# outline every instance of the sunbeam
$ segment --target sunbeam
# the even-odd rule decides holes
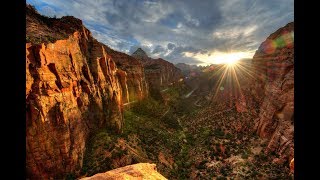
[[[239,98],[244,95],[242,88],[246,85],[246,83],[250,81],[259,80],[258,74],[264,69],[257,69],[252,67],[256,66],[249,60],[239,60],[237,61],[230,61],[224,64],[216,65],[215,69],[210,77],[211,78],[217,79],[214,88],[214,93],[211,100],[215,101],[219,99],[223,99],[232,106],[235,99]]]

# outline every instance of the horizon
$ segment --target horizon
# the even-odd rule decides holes
[[[107,45],[113,49],[130,55],[140,47],[152,58],[162,58],[174,64],[181,63],[192,65],[206,65],[223,63],[225,59],[234,60],[238,60],[244,58],[252,58],[261,43],[273,32],[289,23],[294,21],[293,4],[293,0],[271,1],[266,2],[262,1],[247,0],[243,1],[235,0],[226,2],[220,1],[201,2],[187,1],[183,3],[162,1],[160,2],[139,0],[135,1],[95,1],[87,2],[82,0],[74,1],[66,1],[58,0],[53,2],[48,0],[27,0],[26,3],[34,6],[40,14],[50,17],[60,17],[69,15],[81,19],[83,23],[97,40]],[[277,4],[277,8],[272,8]]]
[[[25,106],[25,172],[27,179],[77,179],[90,180],[98,178],[112,179],[116,178],[135,179],[139,178],[176,179],[293,179],[295,175],[294,162],[295,145],[294,140],[295,122],[295,63],[294,22],[286,23],[294,17],[288,2],[294,0],[271,0],[266,2],[251,0],[217,0],[196,2],[189,0],[180,1],[130,0],[66,0],[26,0],[34,2],[25,6],[25,23],[26,27],[25,42]]]

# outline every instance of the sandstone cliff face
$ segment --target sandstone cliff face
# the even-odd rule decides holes
[[[160,96],[159,95],[159,90],[163,88],[173,84],[179,81],[183,76],[180,69],[174,66],[174,64],[160,58],[156,59],[153,59],[147,56],[147,54],[140,48],[139,48],[131,55],[142,62],[144,69],[145,77],[150,91],[150,95],[154,97]]]
[[[180,69],[176,68],[173,64],[167,61],[160,58],[158,59],[152,59],[148,61],[144,62],[144,65],[146,77],[148,82],[149,82],[150,86],[158,88],[167,86],[171,84],[172,83],[179,81],[179,79],[183,77]]]
[[[80,168],[85,148],[85,141],[91,130],[107,126],[117,131],[120,131],[123,123],[121,106],[122,102],[121,89],[117,76],[115,76],[117,70],[111,59],[92,53],[90,59],[87,59],[81,50],[81,42],[86,40],[83,36],[84,32],[75,32],[73,36],[66,40],[59,40],[53,44],[43,44],[39,46],[29,43],[26,45],[27,57],[26,56],[27,65],[26,69],[27,73],[26,104],[27,102],[27,132],[26,136],[27,140],[27,168],[32,176],[37,177],[53,177],[53,174],[57,178],[64,173],[71,172]],[[98,50],[103,51],[102,47],[93,45],[92,48]]]
[[[155,164],[143,163],[139,163],[137,164],[131,165],[119,168],[103,173],[99,173],[94,175],[94,176],[82,178],[81,180],[119,180],[134,179],[138,179],[159,180],[166,180],[166,178],[159,173],[157,172]]]
[[[146,79],[145,78],[144,68],[141,62],[133,57],[123,53],[115,51],[107,47],[105,47],[105,48],[107,52],[112,58],[115,62],[118,68],[124,71],[122,72],[124,73],[125,71],[126,83],[126,84],[121,83],[122,86],[127,86],[127,92],[123,94],[124,103],[131,102],[143,99],[143,98],[148,96],[148,91],[149,91]],[[123,75],[122,73],[121,77],[124,77],[124,74]]]
[[[56,19],[51,19],[41,16],[27,6],[27,36],[30,40],[26,45],[26,158],[27,177],[33,179],[61,179],[69,173],[73,173],[77,174],[81,168],[85,147],[86,140],[90,133],[100,128],[108,127],[112,131],[120,132],[123,125],[122,102],[123,93],[122,88],[122,82],[126,82],[127,80],[124,72],[118,69],[115,63],[107,53],[105,46],[100,43],[93,38],[88,30],[83,26],[81,21],[72,17],[62,18],[60,22]],[[68,37],[60,40],[52,40],[54,36],[61,38]],[[42,37],[45,44],[39,41]]]
[[[282,163],[286,161],[290,162],[293,157],[294,146],[293,137],[294,127],[293,123],[294,105],[294,43],[293,39],[294,23],[292,22],[281,28],[267,38],[260,46],[253,58],[252,63],[253,69],[257,78],[253,80],[246,92],[247,103],[258,107],[259,111],[258,117],[255,121],[255,131],[262,137],[269,138],[270,140],[267,149],[269,151],[275,152],[281,156]]]

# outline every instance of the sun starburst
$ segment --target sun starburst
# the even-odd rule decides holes
[[[251,60],[235,60],[235,57],[234,60],[230,59],[224,61],[224,64],[217,64],[215,69],[210,78],[215,79],[214,92],[213,97],[212,95],[212,100],[215,101],[220,98],[226,101],[230,101],[231,105],[234,101],[234,99],[238,98],[244,95],[243,92],[243,88],[247,82],[251,81],[258,77],[256,74],[259,73],[252,67]]]

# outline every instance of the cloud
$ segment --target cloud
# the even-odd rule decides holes
[[[142,48],[146,53],[149,57],[152,57],[152,51],[150,46],[143,45],[139,44],[135,45],[134,45],[130,47],[129,52],[130,55],[134,53],[138,48]]]
[[[160,57],[172,62],[199,63],[199,60],[193,57],[186,57],[184,53],[199,53],[208,56],[216,51],[223,52],[233,52],[240,51],[251,52],[257,49],[260,44],[265,40],[267,36],[294,19],[293,0],[270,0],[266,1],[248,0],[207,0],[195,1],[191,0],[179,1],[175,1],[165,0],[161,1],[149,0],[78,0],[27,0],[27,3],[34,5],[41,14],[60,17],[64,15],[71,15],[83,20],[84,23],[92,33],[95,38],[116,50],[131,54],[139,47],[143,48],[150,56],[156,58]]]
[[[207,52],[206,50],[198,49],[191,46],[179,46],[175,47],[171,51],[167,51],[170,52],[164,55],[165,59],[171,59],[171,62],[176,63],[182,62],[186,63],[195,64],[203,63],[202,61],[196,58],[190,57],[191,56],[186,56],[186,53],[201,54],[206,54]]]
[[[166,49],[159,45],[158,45],[153,49],[152,54],[154,54],[165,53],[166,51]]]
[[[171,43],[168,43],[167,45],[167,49],[172,50],[176,47],[175,44]]]

